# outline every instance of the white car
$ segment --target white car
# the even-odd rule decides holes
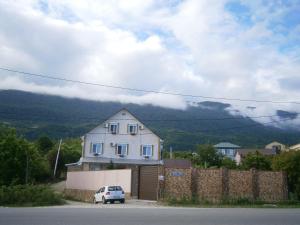
[[[99,202],[103,202],[101,203],[106,204],[107,202],[114,203],[115,201],[119,201],[121,203],[125,203],[125,194],[121,186],[104,186],[97,191],[94,196],[94,203],[96,204]]]

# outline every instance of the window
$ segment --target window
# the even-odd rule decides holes
[[[118,130],[118,124],[116,123],[110,123],[109,126],[109,132],[113,134],[116,134]]]
[[[128,127],[128,133],[132,134],[136,134],[137,132],[137,124],[129,124]]]
[[[128,145],[126,144],[118,144],[117,147],[117,155],[122,156],[127,155]]]
[[[152,153],[153,149],[152,145],[143,145],[142,150],[142,155],[145,156],[149,156],[147,157],[152,156]]]
[[[91,152],[94,154],[98,154],[96,155],[101,154],[102,154],[102,143],[93,143],[91,147]]]

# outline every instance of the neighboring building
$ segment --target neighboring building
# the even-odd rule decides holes
[[[162,141],[159,136],[158,136],[149,129],[126,109],[122,109],[86,134],[82,138],[82,156],[78,163],[67,164],[69,171],[80,170],[88,171],[93,170],[100,170],[105,169],[110,165],[112,165],[124,168],[128,168],[134,165],[157,165],[161,164],[161,157]]]
[[[214,145],[214,147],[217,151],[218,152],[223,155],[233,160],[234,160],[234,158],[236,154],[237,150],[241,148],[240,146],[227,142],[221,142],[221,143]]]
[[[277,154],[281,152],[281,151],[285,151],[286,150],[286,146],[285,145],[275,141],[273,142],[272,142],[264,147],[266,148],[264,149],[272,149],[276,151],[277,153]]]
[[[300,149],[300,143],[289,147],[288,150],[289,151],[290,150],[295,151],[299,151]]]
[[[276,155],[277,153],[276,149],[239,149],[236,154],[235,156],[235,160],[237,165],[240,165],[242,161],[248,154],[253,153],[259,152],[260,153],[263,155],[268,156]]]

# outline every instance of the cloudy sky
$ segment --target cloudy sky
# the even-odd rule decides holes
[[[0,67],[88,82],[142,89],[162,91],[217,97],[281,101],[300,101],[300,0],[153,0],[94,0],[12,1],[0,0]],[[30,77],[0,70],[0,89],[16,89],[97,100],[109,100],[142,104],[149,103],[162,106],[184,109],[187,101],[203,101],[208,99],[200,98],[193,98],[127,91]],[[232,104],[235,109],[241,110],[243,114],[251,116],[262,115],[273,115],[277,109],[300,112],[300,104],[273,104],[249,102],[225,101]],[[245,106],[255,106],[257,110],[251,110]]]

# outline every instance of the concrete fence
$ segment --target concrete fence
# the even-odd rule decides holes
[[[112,170],[92,171],[88,171],[68,172],[67,175],[65,194],[76,199],[89,202],[92,201],[94,193],[102,187],[108,185],[112,185],[121,186],[124,190],[126,196],[131,196],[131,169],[123,169],[121,170]]]

